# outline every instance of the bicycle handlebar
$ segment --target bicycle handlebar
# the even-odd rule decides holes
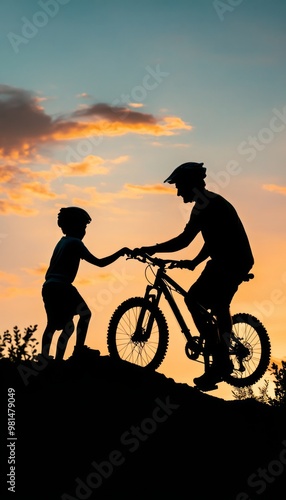
[[[169,266],[169,268],[180,267],[176,265],[181,261],[176,260],[166,259],[162,259],[157,257],[153,257],[146,253],[137,254],[133,253],[127,257],[127,261],[129,259],[135,259],[139,261],[139,262],[146,263],[150,265],[157,266],[161,268],[166,268],[164,267]]]

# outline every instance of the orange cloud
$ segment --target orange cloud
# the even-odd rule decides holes
[[[23,183],[21,189],[31,194],[40,198],[47,199],[53,199],[57,197],[57,195],[51,191],[47,185],[42,184],[38,182],[32,182],[30,183]]]
[[[174,188],[159,184],[151,185],[139,185],[125,184],[125,187],[129,190],[134,191],[138,193],[155,194],[172,194],[175,192]]]
[[[10,165],[4,165],[0,166],[0,181],[1,183],[5,183],[9,182],[14,178],[17,173],[18,175],[19,170],[17,167]]]
[[[286,188],[285,186],[281,186],[273,184],[266,184],[262,186],[263,189],[274,192],[284,195],[286,195]]]
[[[96,187],[92,186],[81,188],[71,184],[66,185],[68,197],[70,197],[72,204],[83,206],[93,206],[108,205],[113,206],[116,200],[133,199],[137,199],[149,194],[174,194],[174,188],[158,184],[152,185],[139,185],[125,184],[121,190],[117,192],[100,192]]]
[[[62,164],[52,165],[51,172],[55,174],[55,176],[67,176],[65,177],[74,176],[86,176],[101,175],[105,175],[109,173],[109,167],[104,166],[105,160],[100,157],[90,155],[85,157],[83,161],[76,163],[77,162],[72,162],[68,164]],[[117,161],[119,164],[121,160],[118,157]]]
[[[192,127],[178,117],[172,116],[158,118],[150,114],[120,106],[114,106],[104,103],[90,105],[71,113],[68,117],[63,117],[53,120],[39,104],[39,97],[28,91],[5,85],[0,85],[0,155],[16,160],[20,157],[26,157],[36,153],[37,148],[44,142],[64,141],[74,139],[79,139],[90,136],[99,135],[116,136],[130,133],[141,134],[148,134],[158,136],[163,135],[167,136],[172,135],[181,130],[191,130]]]
[[[27,207],[20,203],[15,203],[14,201],[8,200],[0,200],[0,213],[3,215],[7,215],[11,214],[23,216],[27,216],[36,215],[37,211],[33,209]]]
[[[138,122],[134,121],[117,121],[111,122],[107,120],[103,120],[92,122],[64,122],[55,124],[50,136],[53,139],[57,141],[72,140],[84,138],[92,136],[119,136],[131,133],[146,135],[167,136],[174,135],[176,130],[191,130],[191,127],[186,124],[180,119],[176,117],[166,117],[161,120],[161,122],[155,122],[143,120]],[[48,136],[44,139],[48,140]]]
[[[96,187],[92,186],[87,187],[83,188],[79,188],[78,186],[67,184],[66,187],[68,195],[71,197],[72,204],[82,206],[97,206],[110,204],[114,203],[115,199],[119,197],[118,193],[110,193],[106,192],[102,193],[98,191]]]
[[[106,160],[97,156],[89,155],[80,162],[76,163],[62,164],[53,164],[49,170],[43,170],[35,171],[28,167],[24,166],[18,166],[13,164],[0,166],[0,175],[2,199],[0,201],[0,213],[5,214],[14,214],[27,216],[36,214],[37,212],[29,208],[34,202],[36,197],[44,200],[48,200],[64,198],[66,194],[57,194],[51,189],[50,184],[53,180],[62,177],[78,177],[100,175],[105,175],[109,173],[113,165],[117,165],[127,161],[130,158],[126,155]],[[101,203],[106,201],[101,200]]]

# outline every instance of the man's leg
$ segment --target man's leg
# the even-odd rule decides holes
[[[207,266],[194,285],[190,289],[185,299],[186,304],[192,315],[196,327],[207,343],[208,349],[213,358],[213,362],[209,369],[205,363],[205,373],[200,377],[194,379],[194,383],[205,390],[210,390],[216,388],[216,383],[222,380],[225,373],[231,369],[231,363],[229,359],[228,349],[228,345],[225,339],[225,333],[230,333],[232,325],[228,301],[223,300],[224,284],[217,273],[217,270],[210,266]],[[207,322],[206,317],[200,308],[200,304],[207,304],[209,308],[216,303],[216,308],[214,312],[217,317],[217,328],[211,323]],[[218,307],[217,302],[220,302]]]
[[[223,376],[229,374],[232,370],[233,366],[229,356],[229,347],[230,337],[232,330],[232,317],[230,311],[230,304],[241,282],[236,277],[232,277],[225,273],[222,273],[221,278],[218,282],[216,289],[217,289],[217,296],[216,296],[214,312],[216,316],[219,334],[218,339],[219,340],[217,348],[214,354],[214,362],[218,370],[220,370]]]
[[[216,309],[216,313],[218,329],[218,341],[215,347],[213,354],[213,362],[217,369],[222,372],[222,374],[230,369],[229,348],[229,336],[232,330],[232,317],[231,319],[230,309],[228,304],[220,304]]]
[[[205,270],[188,292],[185,298],[185,302],[192,316],[195,325],[200,335],[207,343],[210,350],[212,346],[217,344],[219,340],[218,334],[218,330],[214,324],[209,322],[207,317],[202,308],[202,305],[208,303],[209,299],[208,296],[211,286],[207,287],[206,277],[207,273]]]

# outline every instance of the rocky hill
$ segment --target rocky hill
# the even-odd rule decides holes
[[[107,356],[101,356],[91,353],[88,358],[76,361],[71,358],[58,366],[54,363],[42,366],[26,362],[16,367],[6,360],[0,360],[1,385],[2,445],[1,499],[34,500],[141,499],[169,498],[203,500],[214,498],[222,500],[286,500],[286,438],[285,411],[259,403],[254,400],[226,401],[184,384],[177,383],[161,374],[148,371],[125,362],[116,363]],[[16,413],[9,413],[10,432],[15,427],[15,439],[8,440],[7,406]]]

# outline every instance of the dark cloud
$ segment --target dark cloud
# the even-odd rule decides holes
[[[112,106],[108,104],[104,103],[98,103],[77,111],[73,115],[76,117],[83,117],[102,118],[110,122],[123,121],[130,124],[155,124],[157,120],[155,118],[152,114],[141,113],[136,111],[134,111],[122,106]]]
[[[39,105],[36,96],[24,90],[15,88],[5,85],[0,85],[0,150],[5,155],[9,154],[13,151],[30,152],[39,140],[49,133],[52,123],[52,119],[43,110]]]

